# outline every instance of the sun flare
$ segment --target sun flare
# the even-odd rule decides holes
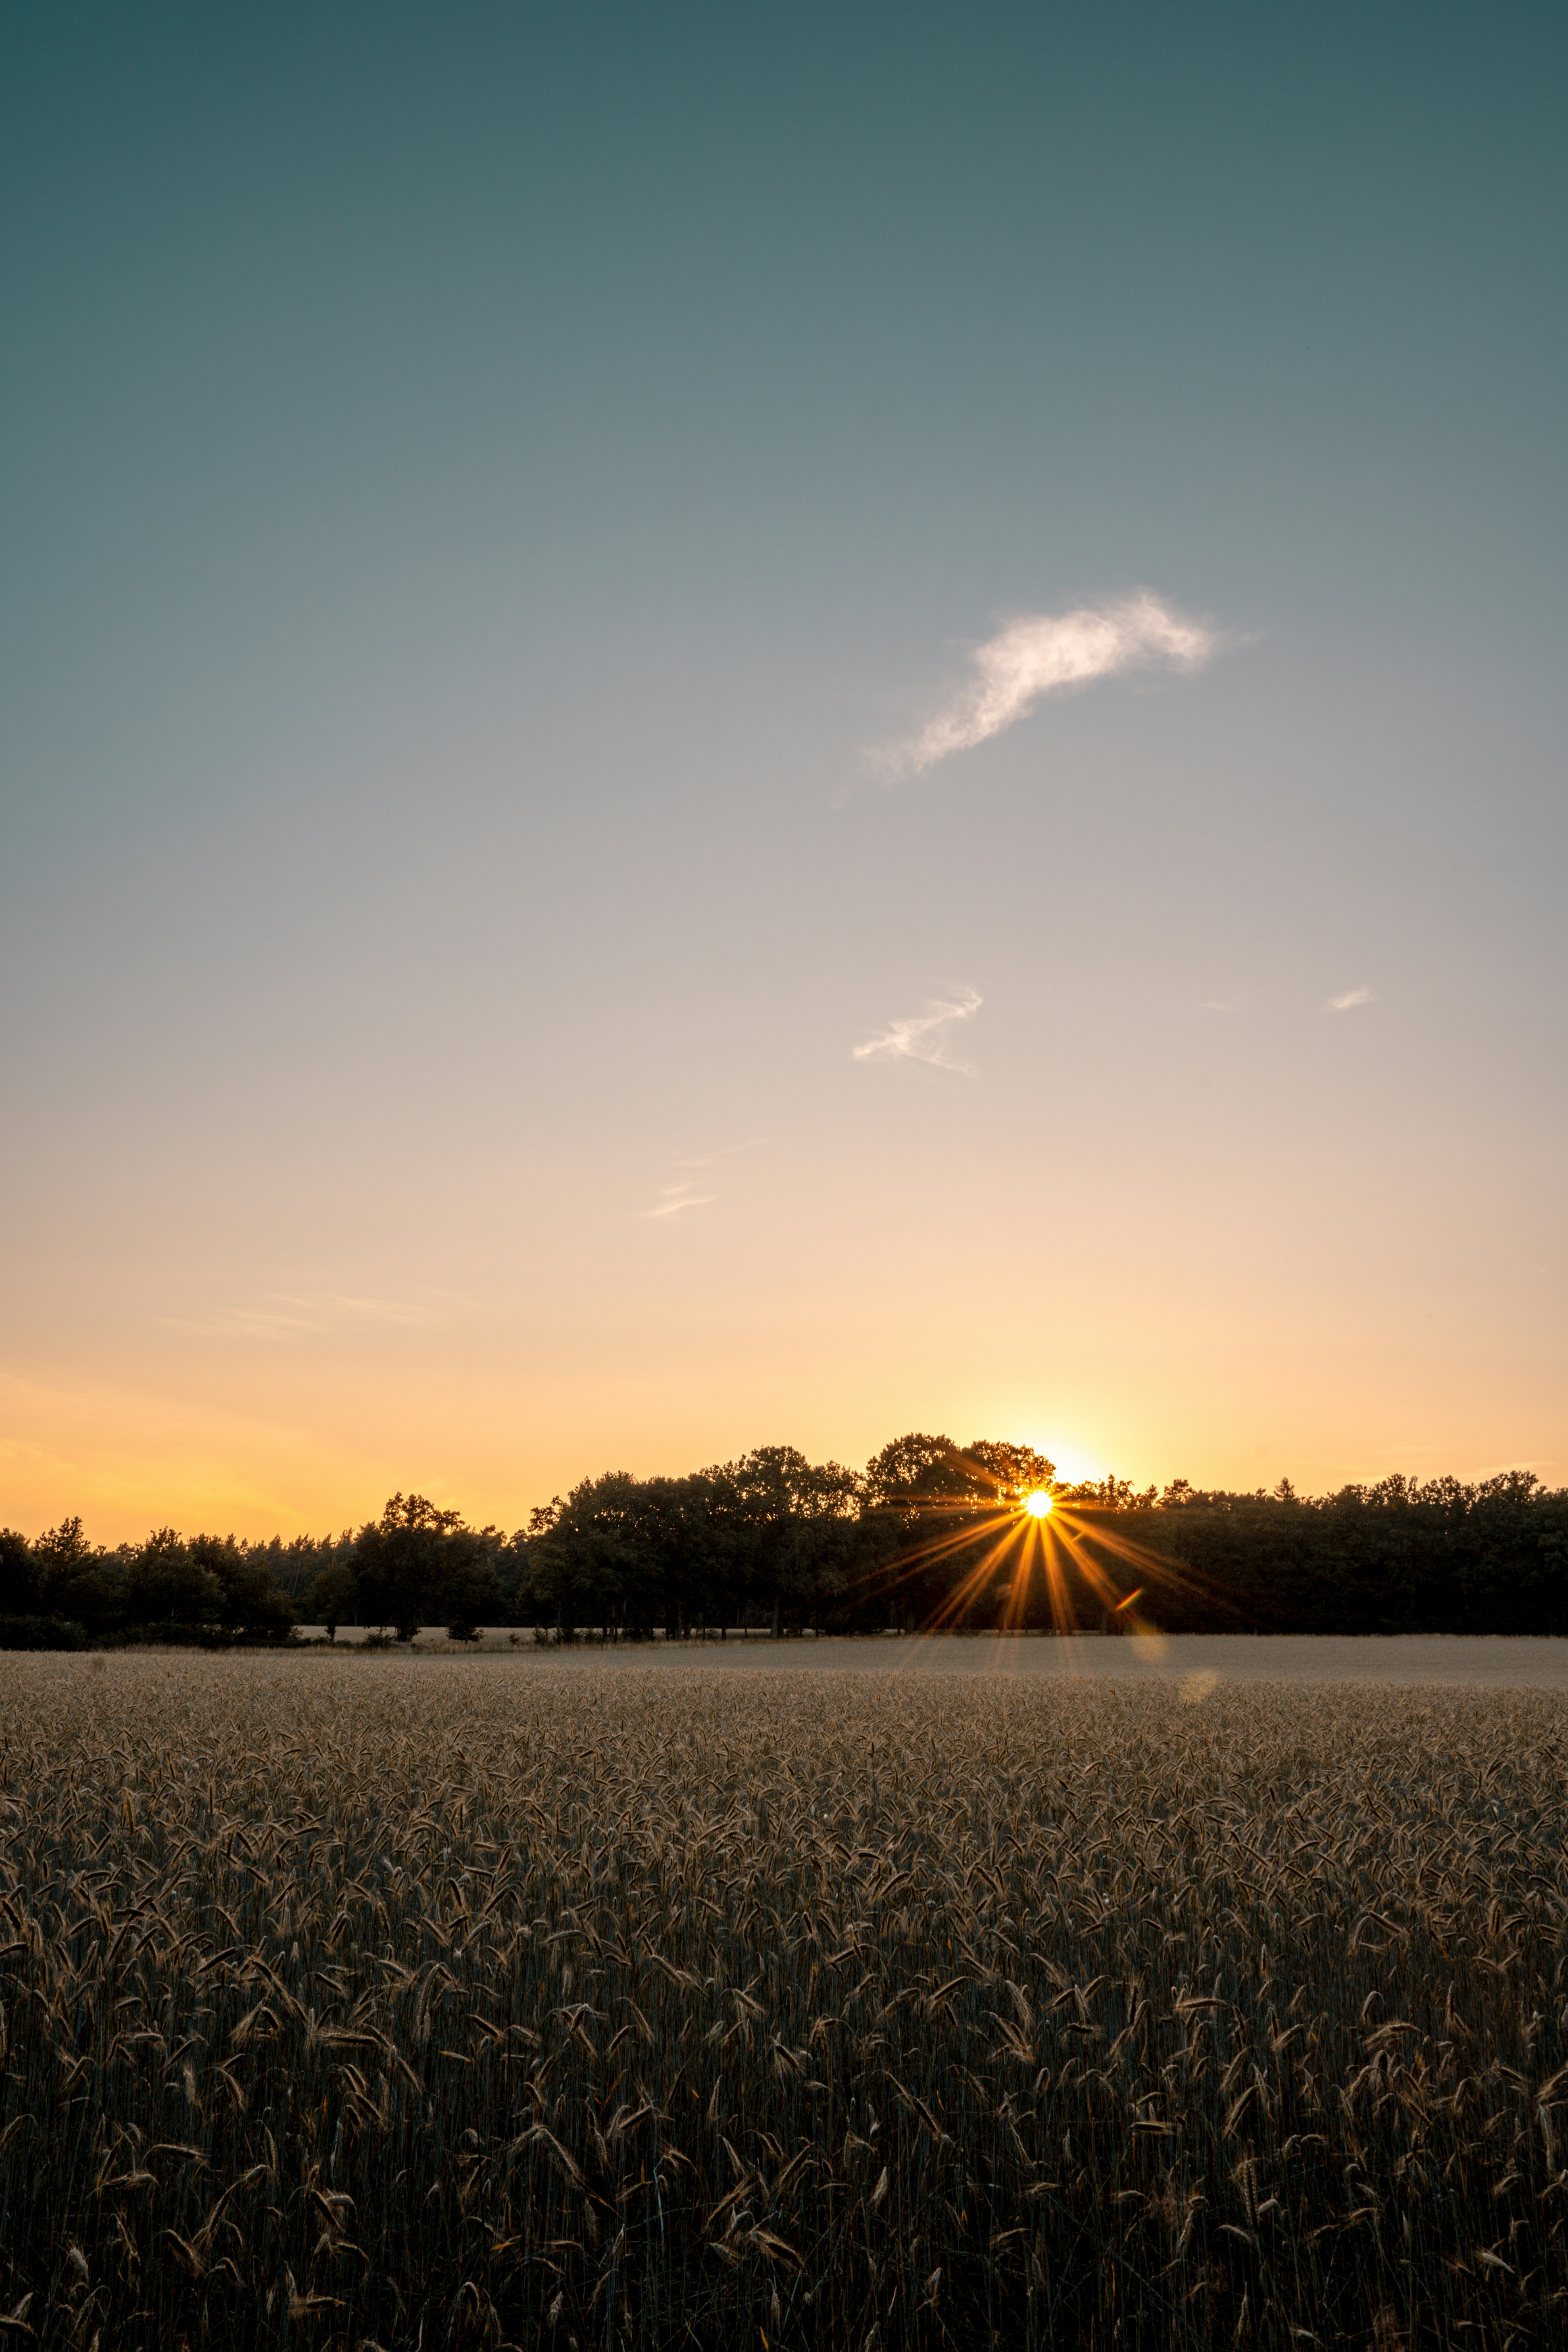
[[[1052,1508],[1052,1496],[1043,1489],[1037,1489],[1026,1497],[1023,1507],[1026,1513],[1037,1519],[1042,1519],[1049,1514]]]

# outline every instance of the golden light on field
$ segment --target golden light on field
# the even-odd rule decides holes
[[[1052,1510],[1052,1498],[1048,1492],[1042,1489],[1037,1489],[1026,1497],[1023,1507],[1026,1512],[1037,1520],[1045,1518]]]
[[[1398,2347],[1416,2332],[1373,2319],[1418,2282],[1432,2343],[1541,2344],[1564,2255],[1546,2191],[1561,2180],[1542,2084],[1561,2053],[1561,1696],[1552,1691],[1351,1689],[1184,1678],[1110,1689],[1057,1675],[978,1706],[972,1676],[713,1670],[645,1650],[635,1665],[553,1658],[0,1653],[0,1713],[13,1727],[3,1786],[6,2103],[32,2129],[0,2133],[5,2303],[43,2312],[34,2344],[83,2342],[83,2311],[107,2344],[242,2342],[280,2270],[299,2310],[342,2309],[339,2342],[405,2341],[387,2308],[478,2309],[494,2343],[584,2344],[611,2302],[614,2344],[671,2345],[690,2311],[711,2345],[781,2340],[773,2300],[810,2294],[819,2345],[914,2347],[996,2342],[1166,2346],[1308,2340]],[[730,2149],[795,2147],[755,2192],[768,2222],[718,2234],[715,2204],[739,2189]],[[93,2079],[99,2173],[81,2160],[81,2088],[59,2053],[78,2011]],[[885,2327],[917,2233],[931,2268],[917,2326]],[[204,2023],[202,2079],[142,2057]],[[1377,2232],[1344,2225],[1346,2175],[1379,2199]],[[1171,1950],[1204,1950],[1222,2001],[1172,1968]],[[765,2032],[736,2032],[743,1985],[766,1986]],[[639,2106],[623,2095],[612,2044],[632,2042]],[[1071,2145],[1072,2199],[1042,2192]],[[1265,2215],[1257,2189],[1285,2180],[1292,2205]],[[856,1994],[888,2032],[861,2047]],[[1389,2262],[1387,2245],[1420,2248],[1420,2272]]]

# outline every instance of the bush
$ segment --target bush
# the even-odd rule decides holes
[[[25,1651],[80,1651],[88,1646],[87,1632],[79,1622],[59,1617],[33,1614],[0,1615],[0,1650]]]

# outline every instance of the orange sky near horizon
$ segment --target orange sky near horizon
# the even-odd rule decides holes
[[[1442,1323],[1393,1286],[1367,1298],[1363,1264],[1261,1276],[1251,1255],[1160,1286],[1147,1263],[1115,1294],[1102,1270],[1113,1250],[1080,1199],[1081,1263],[1019,1276],[1001,1217],[996,1246],[953,1253],[911,1289],[900,1269],[945,1213],[927,1196],[910,1206],[906,1230],[885,1209],[787,1240],[777,1232],[801,1176],[754,1155],[711,1204],[670,1223],[649,1223],[605,1186],[554,1188],[547,1247],[498,1277],[496,1259],[444,1260],[421,1285],[400,1265],[316,1266],[311,1288],[205,1271],[200,1282],[90,1280],[73,1350],[70,1303],[57,1284],[37,1300],[36,1370],[0,1369],[0,1520],[31,1534],[78,1513],[95,1539],[114,1544],[164,1523],[252,1537],[331,1532],[374,1515],[393,1490],[415,1491],[511,1530],[548,1496],[607,1469],[676,1474],[773,1442],[860,1466],[887,1440],[912,1428],[1032,1443],[1066,1475],[1252,1488],[1289,1476],[1306,1493],[1405,1471],[1422,1476],[1535,1466],[1553,1485],[1552,1366],[1531,1343],[1528,1297],[1455,1301]]]

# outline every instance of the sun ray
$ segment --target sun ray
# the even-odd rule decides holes
[[[1010,1632],[1023,1629],[1032,1584],[1035,1553],[1044,1547],[1039,1515],[1032,1515],[1020,1531],[1019,1555],[1005,1606],[1003,1621],[1004,1630]]]
[[[910,1630],[922,1635],[984,1622],[1008,1632],[1026,1631],[1043,1618],[1058,1635],[1082,1632],[1094,1621],[1131,1633],[1152,1633],[1164,1599],[1177,1623],[1194,1602],[1222,1608],[1224,1597],[1184,1563],[1129,1538],[1094,1506],[1079,1507],[1043,1488],[1004,1490],[1000,1481],[980,1472],[995,1500],[973,1494],[944,1496],[911,1507],[906,1533],[915,1538],[894,1558],[853,1578],[840,1598],[851,1605],[880,1596],[891,1603],[931,1580],[944,1588],[937,1596],[922,1592]]]
[[[1017,1538],[1018,1530],[1008,1525],[983,1558],[949,1596],[922,1630],[937,1632],[962,1613],[967,1601],[983,1591],[995,1566]]]

